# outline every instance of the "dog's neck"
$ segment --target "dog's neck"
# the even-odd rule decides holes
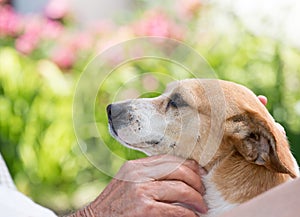
[[[274,172],[269,170],[263,166],[259,166],[248,162],[240,155],[232,150],[232,153],[223,158],[218,160],[214,165],[210,164],[206,169],[208,169],[208,174],[203,179],[206,190],[205,200],[207,201],[210,210],[207,216],[211,217],[230,209],[237,205],[246,201],[278,185],[291,179],[289,175]]]

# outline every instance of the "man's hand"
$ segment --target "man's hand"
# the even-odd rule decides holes
[[[158,217],[162,216],[167,217],[197,217],[196,211],[200,213],[206,213],[208,209],[204,201],[202,196],[205,190],[201,182],[201,176],[204,172],[195,161],[189,160],[184,161],[176,157],[167,155],[162,155],[136,160],[126,162],[116,176],[96,199],[96,200],[83,209],[71,216],[98,217],[139,217],[143,216],[152,217]]]

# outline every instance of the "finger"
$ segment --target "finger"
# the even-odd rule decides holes
[[[204,186],[202,185],[201,178],[200,170],[199,166],[197,162],[193,160],[187,160],[183,161],[183,159],[176,157],[167,155],[165,156],[161,155],[154,158],[151,158],[156,159],[149,164],[144,162],[143,166],[143,176],[146,176],[155,180],[177,180],[185,182],[185,183],[201,193],[204,194],[205,190]]]
[[[202,175],[206,174],[206,171],[202,168],[200,168],[198,163],[196,161],[192,160],[188,160],[180,158],[175,156],[169,155],[156,155],[158,156],[154,156],[146,158],[135,160],[136,163],[139,163],[146,167],[159,167],[157,168],[158,170],[161,165],[164,165],[164,168],[167,168],[172,170],[167,170],[170,172],[178,167],[182,165],[187,167],[194,171],[197,174]]]
[[[118,173],[115,178],[128,181],[139,182],[152,181],[156,180],[169,179],[173,179],[180,180],[185,182],[189,185],[195,188],[197,191],[204,192],[203,184],[202,186],[201,181],[201,175],[205,173],[194,160],[187,160],[173,156],[167,155],[158,155],[160,156],[155,156],[126,162]]]
[[[201,213],[206,213],[208,209],[206,204],[201,194],[183,182],[177,181],[155,181],[157,182],[152,182],[149,187],[151,186],[151,189],[147,189],[149,190],[150,197],[157,201],[174,203],[178,203],[187,205],[187,207],[191,207],[194,210]]]
[[[158,161],[184,161],[184,159],[171,155],[164,154],[166,155],[159,155],[151,156],[147,157],[134,160],[135,162],[140,163],[148,163]]]
[[[187,208],[180,206],[172,204],[162,202],[152,201],[153,213],[151,211],[152,216],[155,217],[159,216],[170,217],[198,217],[198,215],[193,211]],[[148,211],[147,213],[149,213]]]
[[[263,105],[266,106],[267,104],[267,97],[263,96],[264,95],[259,95],[258,98]]]
[[[199,172],[197,173],[189,167],[184,164],[188,163],[186,161],[185,163],[172,172],[168,174],[167,175],[157,179],[158,180],[175,180],[182,181],[193,188],[197,191],[203,194],[205,193],[205,189],[201,181],[201,177]]]
[[[182,159],[174,156],[168,155],[160,155],[158,156],[154,156],[126,162],[122,169],[124,174],[125,173],[129,173],[137,179],[139,180],[148,181],[155,180],[159,178],[163,177],[170,173],[171,173],[179,167],[185,162],[185,159]],[[196,165],[198,165],[194,163],[192,167],[195,172],[197,167]],[[189,163],[185,163],[186,165]]]
[[[167,174],[171,172],[181,165],[184,160],[174,156],[166,155],[157,155],[159,156],[154,156],[133,160],[128,161],[124,164],[114,178],[121,180],[127,181],[138,182],[152,181]]]

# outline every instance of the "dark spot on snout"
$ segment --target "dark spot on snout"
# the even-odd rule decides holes
[[[174,149],[176,147],[176,143],[173,143],[169,145],[169,147]]]

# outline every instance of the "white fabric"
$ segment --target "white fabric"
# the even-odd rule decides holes
[[[5,163],[3,158],[2,157],[1,152],[0,155],[0,185],[2,185],[12,189],[16,190],[15,184],[14,183],[11,177],[7,167]]]
[[[56,215],[51,211],[35,203],[30,199],[24,195],[22,193],[18,192],[10,175],[6,165],[0,153],[0,217],[56,217]]]
[[[0,217],[57,217],[53,212],[35,203],[30,199],[21,193],[15,190],[6,187],[2,185],[0,185]]]
[[[15,190],[5,187],[7,186],[0,185],[0,217],[57,217],[53,212],[35,203],[30,199],[21,193]]]

